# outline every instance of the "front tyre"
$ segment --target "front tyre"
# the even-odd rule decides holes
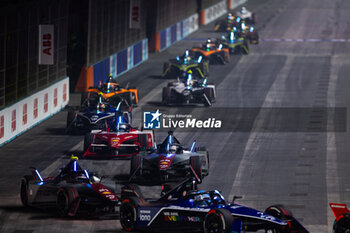
[[[122,227],[125,231],[130,232],[135,231],[137,224],[137,209],[139,204],[139,200],[138,199],[134,197],[129,197],[131,198],[124,199],[122,204],[120,207],[120,222]]]
[[[60,217],[74,217],[76,213],[76,208],[74,211],[73,209],[75,204],[79,197],[79,195],[77,191],[73,188],[69,187],[65,188],[60,188],[57,195],[56,204],[56,208],[58,213]]]
[[[214,209],[210,211],[209,211],[207,215],[206,215],[203,223],[204,231],[206,233],[230,233],[231,226],[233,221],[233,217],[231,213],[228,210],[224,209]]]
[[[23,206],[26,207],[28,206],[28,197],[29,193],[28,192],[29,188],[29,184],[30,180],[33,180],[33,177],[31,176],[24,176],[21,181],[20,191],[20,195],[21,201]]]

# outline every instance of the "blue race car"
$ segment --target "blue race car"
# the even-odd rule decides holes
[[[179,232],[192,232],[196,231],[208,233],[228,233],[255,232],[261,230],[273,233],[306,233],[308,232],[293,216],[290,212],[280,205],[270,206],[264,212],[240,205],[233,202],[227,202],[219,191],[200,191],[196,190],[196,181],[188,179],[171,190],[157,200],[145,200],[138,186],[130,184],[122,187],[122,203],[120,209],[120,221],[123,228],[126,231]]]
[[[131,123],[132,116],[131,115],[131,111],[132,107],[128,105],[127,101],[119,96],[115,96],[115,98],[106,100],[100,95],[97,95],[93,93],[89,93],[88,98],[84,101],[78,110],[69,110],[67,116],[67,122],[66,131],[68,134],[85,133],[89,132],[93,130],[102,130],[108,128],[109,125],[115,124],[117,117],[121,115],[126,119],[128,123]]]

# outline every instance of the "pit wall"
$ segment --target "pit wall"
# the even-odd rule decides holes
[[[12,105],[5,108],[0,111],[0,147],[2,146],[24,132],[29,129],[55,114],[65,107],[69,101],[69,76],[63,79],[42,90],[23,99]]]
[[[150,51],[153,52],[159,52],[164,50],[176,42],[186,37],[193,32],[197,30],[198,30],[199,26],[198,21],[198,14],[195,14],[183,20],[164,29],[163,30],[152,35],[152,37],[150,41]]]
[[[130,46],[121,50],[114,54],[90,66],[86,66],[82,68],[75,90],[77,92],[82,92],[86,91],[89,87],[94,86],[98,86],[100,81],[105,82],[111,73],[115,77],[119,76],[133,68],[137,66],[148,59],[148,39],[146,38]]]

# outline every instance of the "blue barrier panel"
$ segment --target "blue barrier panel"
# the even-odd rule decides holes
[[[160,49],[164,49],[166,46],[166,40],[167,38],[166,33],[166,29],[162,31],[161,30],[160,37]]]
[[[133,64],[135,65],[142,61],[142,41],[140,41],[140,42],[134,45],[133,50]]]
[[[172,26],[171,27],[171,44],[172,44],[177,41],[177,35],[176,24]]]
[[[109,58],[106,59],[94,65],[94,86],[98,86],[99,82],[99,81],[104,82],[105,82],[108,76],[109,76],[110,60]]]
[[[127,52],[127,48],[121,51],[117,54],[117,74],[119,74],[127,70],[128,66],[128,59]]]

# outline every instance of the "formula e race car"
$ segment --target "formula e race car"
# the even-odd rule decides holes
[[[187,75],[185,82],[179,79],[176,81],[168,83],[167,87],[164,87],[162,91],[162,104],[166,105],[181,104],[203,104],[206,106],[211,106],[214,101],[215,103],[216,97],[216,92],[214,84],[207,84],[207,78],[201,81],[193,79],[190,71]]]
[[[214,30],[217,32],[224,32],[232,30],[233,27],[239,27],[239,25],[240,17],[238,21],[236,17],[231,14],[233,13],[228,13],[226,18],[224,20],[220,20],[216,22],[215,23]]]
[[[116,106],[110,102],[106,100],[100,95],[93,93],[89,93],[88,98],[84,101],[82,106],[77,110],[69,109],[67,116],[67,121],[66,132],[69,134],[76,134],[89,132],[92,130],[98,130],[105,129],[116,121],[116,116],[122,115],[126,119],[128,123],[131,123],[132,119],[131,111],[133,107],[130,107],[125,99],[121,99],[120,100],[121,96],[115,96],[120,99]]]
[[[209,152],[204,148],[196,148],[194,141],[191,148],[187,149],[179,143],[179,141],[174,137],[172,132],[170,131],[166,139],[158,146],[156,151],[144,152],[132,156],[130,167],[130,181],[141,181],[146,180],[146,182],[150,184],[154,183],[157,184],[182,180],[186,177],[196,176],[201,182],[201,179],[209,174]]]
[[[259,35],[257,30],[252,26],[250,26],[246,25],[245,21],[242,21],[239,28],[238,29],[239,34],[241,37],[245,37],[251,44],[259,44]]]
[[[215,42],[221,44],[225,47],[223,48],[228,48],[230,52],[230,54],[249,54],[249,48],[247,40],[246,41],[245,37],[239,37],[237,33],[233,30],[227,34],[227,36],[222,35],[221,39],[219,39]]]
[[[256,24],[257,20],[257,16],[256,13],[252,12],[248,10],[244,7],[243,8],[242,6],[241,11],[240,11],[236,13],[236,17],[239,17],[247,23],[247,24],[252,25]]]
[[[113,75],[110,75],[106,83],[102,84],[101,84],[97,87],[90,87],[86,93],[82,93],[82,101],[84,101],[89,93],[95,93],[101,95],[106,100],[115,105],[118,103],[117,101],[121,98],[125,99],[127,101],[130,106],[137,105],[139,100],[138,91],[135,87],[129,87],[128,85],[124,88],[120,86],[112,76]],[[120,97],[115,99],[118,100],[116,101],[110,98],[115,98],[116,96]]]
[[[171,190],[159,199],[151,200],[146,200],[137,185],[130,184],[123,187],[121,196],[122,202],[120,209],[120,221],[123,228],[126,231],[177,232],[233,233],[250,232],[256,232],[260,230],[265,230],[265,232],[294,233],[309,233],[289,211],[280,205],[276,205],[268,207],[265,212],[261,211],[232,202],[227,202],[218,190],[209,191],[203,191],[195,190],[193,182],[186,180]]]
[[[224,64],[229,63],[230,59],[229,49],[223,47],[223,45],[214,43],[211,39],[208,39],[206,43],[202,44],[202,46],[200,47],[195,47],[191,49],[191,51],[196,57],[203,56],[203,58],[208,59],[211,65],[212,64],[218,64],[216,63]]]
[[[204,78],[208,75],[209,71],[209,62],[201,56],[196,57],[188,50],[186,50],[183,56],[179,57],[177,55],[176,59],[171,59],[166,63],[164,63],[163,70],[163,77],[172,78],[185,78],[187,74],[187,72],[191,70],[193,75],[200,78]]]
[[[336,233],[345,233],[350,232],[350,211],[347,206],[346,204],[338,203],[329,203],[331,209],[335,217],[335,220],[333,226],[333,232]]]
[[[141,131],[137,129],[130,127],[132,126],[126,122],[128,121],[122,117],[124,116],[119,116],[115,123],[111,125],[105,130],[95,130],[90,133],[86,133],[84,140],[84,153],[83,157],[129,157],[136,154],[141,150],[154,147],[154,138],[153,131],[149,130],[147,131],[145,130]]]
[[[119,200],[113,189],[102,184],[101,179],[92,173],[82,169],[77,162],[78,157],[72,157],[71,161],[64,167],[56,177],[52,177],[42,178],[38,170],[32,167],[31,168],[32,175],[27,175],[22,178],[21,182],[20,195],[23,206],[28,206],[48,209],[46,208],[56,207],[58,214],[62,217],[73,217],[79,214],[88,214],[88,215],[100,213],[114,213],[116,208],[119,204]]]

